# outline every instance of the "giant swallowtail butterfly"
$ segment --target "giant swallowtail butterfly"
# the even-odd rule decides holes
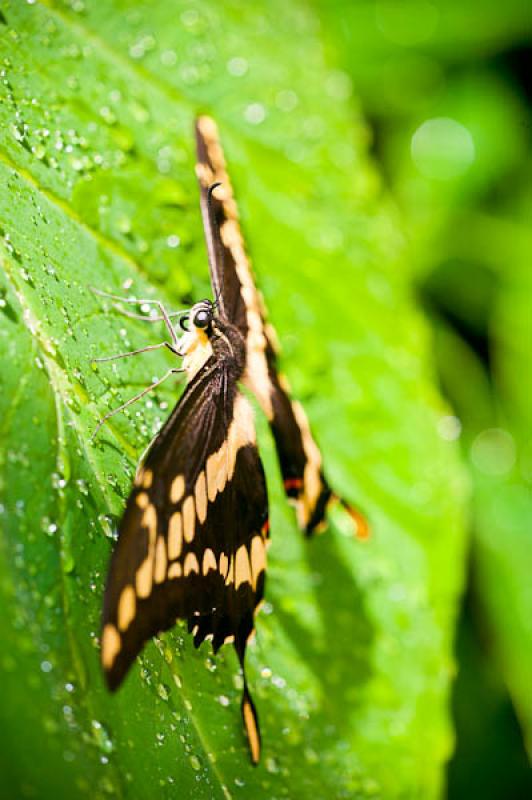
[[[160,305],[161,318],[167,325],[172,341],[160,344],[182,358],[188,380],[185,392],[150,447],[138,471],[119,529],[118,539],[111,561],[104,600],[101,659],[109,688],[115,691],[148,638],[173,626],[178,618],[186,618],[196,646],[209,637],[215,652],[228,641],[234,644],[244,675],[242,715],[253,764],[258,762],[261,748],[258,719],[244,674],[245,647],[254,628],[254,615],[263,596],[269,528],[266,482],[256,442],[252,408],[239,387],[240,381],[254,393],[272,428],[286,492],[296,508],[299,526],[309,536],[323,526],[327,504],[335,498],[324,477],[320,454],[301,406],[290,399],[286,381],[278,373],[275,337],[256,288],[240,232],[237,211],[214,121],[203,116],[196,121],[197,170],[214,301],[202,300],[180,319],[180,327],[187,331],[178,337],[169,315]],[[352,511],[360,536],[365,534],[364,520]]]

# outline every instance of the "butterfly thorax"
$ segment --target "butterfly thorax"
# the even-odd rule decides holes
[[[245,360],[245,344],[243,336],[237,328],[226,320],[219,317],[213,317],[207,328],[192,327],[183,338],[180,345],[180,350],[184,357],[183,366],[187,373],[189,382],[212,356],[218,361],[225,361],[231,375],[236,380],[240,379],[244,370]]]
[[[233,377],[237,380],[240,379],[244,371],[245,363],[245,342],[243,336],[236,326],[233,325],[223,318],[215,317],[212,321],[211,325],[207,333],[212,350],[213,355],[219,360],[226,360]]]

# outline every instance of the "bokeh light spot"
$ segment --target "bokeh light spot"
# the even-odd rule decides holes
[[[411,143],[411,153],[413,161],[421,174],[431,179],[446,180],[452,179],[465,173],[475,158],[475,145],[470,131],[462,124],[451,118],[442,117],[427,120],[420,125],[413,135]]]
[[[514,466],[516,458],[516,450],[514,440],[509,432],[499,428],[489,428],[478,434],[471,445],[471,458],[474,465],[484,474],[494,476],[502,476],[509,473]]]

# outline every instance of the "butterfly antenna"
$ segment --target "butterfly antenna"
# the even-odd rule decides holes
[[[207,194],[207,204],[210,223],[215,245],[217,260],[221,267],[221,282],[216,291],[213,306],[217,307],[223,291],[225,275],[224,258],[224,250],[220,232],[220,228],[214,212],[212,201],[212,195],[214,190],[218,187],[222,185],[221,182],[215,182],[208,187]]]

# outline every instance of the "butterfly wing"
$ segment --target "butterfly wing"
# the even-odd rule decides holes
[[[245,255],[239,229],[238,212],[225,166],[225,160],[218,136],[217,126],[211,118],[204,116],[197,119],[196,124],[197,163],[196,169],[200,190],[200,203],[205,234],[212,288],[223,316],[239,329],[246,340],[248,332],[247,306],[241,291],[247,268]],[[215,183],[221,183],[212,193],[209,200],[209,189]]]
[[[151,447],[138,474],[124,514],[110,568],[104,603],[101,659],[109,687],[116,690],[147,638],[174,625],[178,617],[187,619],[196,645],[211,636],[215,651],[228,639],[233,640],[242,664],[254,614],[263,594],[265,577],[268,503],[263,467],[258,454],[251,405],[239,391],[227,365],[211,356],[185,389],[184,394]],[[251,748],[258,755],[258,729],[253,705],[245,685],[243,712]]]
[[[278,373],[276,335],[267,319],[261,296],[256,288],[250,264],[246,254],[238,220],[238,213],[226,167],[216,125],[210,117],[201,117],[196,121],[197,173],[200,186],[201,202],[213,290],[219,298],[221,311],[242,333],[246,346],[246,365],[245,382],[256,396],[270,423],[276,444],[285,490],[289,499],[296,507],[298,523],[308,536],[324,526],[326,508],[333,495],[322,471],[321,454],[312,436],[306,415],[301,405],[291,400],[286,379]],[[343,503],[356,522],[358,535],[365,535],[366,529],[364,519],[348,505]],[[218,181],[221,185],[212,192],[209,209],[208,195],[210,186]]]

